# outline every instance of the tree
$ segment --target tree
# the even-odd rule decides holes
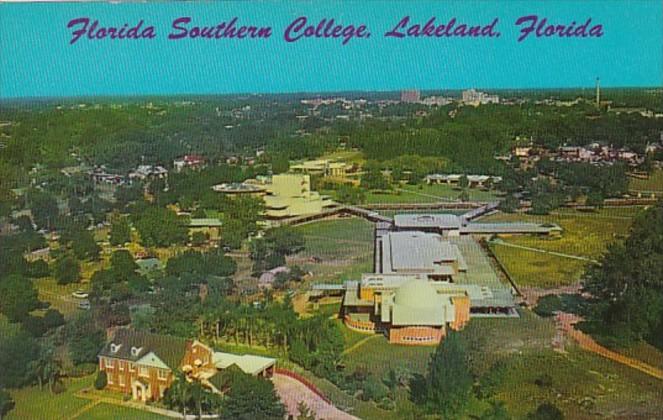
[[[480,420],[511,420],[511,417],[506,409],[504,402],[500,401],[490,401],[490,407],[485,410],[479,417]]]
[[[27,384],[33,381],[34,374],[31,369],[32,363],[39,355],[39,347],[36,341],[28,334],[24,331],[7,327],[0,326],[0,373],[0,389],[7,387],[19,387]]]
[[[15,322],[21,321],[27,318],[30,312],[38,308],[39,302],[37,292],[33,285],[31,280],[16,274],[14,274],[0,280],[0,310],[10,321]]]
[[[377,165],[372,164],[365,167],[365,173],[362,175],[360,183],[361,187],[370,190],[387,190],[391,188],[389,182],[380,169]]]
[[[583,280],[584,289],[592,296],[588,305],[587,328],[612,340],[620,341],[625,344],[644,339],[659,347],[663,347],[663,340],[660,333],[663,329],[663,248],[660,237],[663,237],[663,203],[659,203],[640,214],[633,223],[628,238],[622,243],[611,245],[602,259],[601,264],[589,267]]]
[[[192,397],[192,384],[186,380],[183,374],[179,372],[175,372],[175,379],[169,388],[164,392],[164,404],[170,408],[178,408],[186,419],[187,409],[191,403]]]
[[[365,401],[371,400],[377,402],[379,402],[388,395],[389,390],[385,384],[380,380],[373,375],[369,375],[367,379],[363,382],[362,387],[362,399],[367,400]]]
[[[12,410],[15,404],[10,394],[4,389],[0,388],[0,419],[4,417],[8,412]]]
[[[284,256],[293,254],[300,251],[305,246],[305,240],[302,233],[289,226],[284,226],[271,229],[266,232],[264,238],[272,252]]]
[[[458,186],[462,189],[464,190],[468,188],[469,186],[469,180],[467,176],[466,175],[462,175],[459,179],[458,182]]]
[[[65,254],[55,261],[54,275],[58,284],[62,285],[77,282],[80,280],[80,265],[77,259],[70,255]]]
[[[588,206],[599,208],[602,208],[604,203],[604,198],[602,193],[600,192],[591,192],[587,195],[586,204]]]
[[[119,246],[131,241],[131,230],[127,217],[118,217],[112,222],[110,231],[109,240],[110,244],[114,246]]]
[[[297,406],[298,414],[296,418],[298,420],[316,420],[315,414],[312,411],[306,404],[304,401],[300,401]]]
[[[37,379],[40,389],[42,389],[44,384],[47,384],[50,392],[53,393],[55,384],[60,380],[62,373],[62,369],[60,361],[55,358],[54,353],[54,348],[47,345],[45,345],[40,348],[39,357],[32,362],[31,369],[34,373]]]
[[[469,368],[464,339],[458,332],[450,331],[437,348],[430,361],[427,375],[412,391],[415,400],[425,405],[427,411],[440,414],[446,418],[455,418],[463,411],[469,399],[473,383],[473,378]]]
[[[47,193],[41,192],[29,192],[30,207],[34,222],[39,228],[52,229],[55,220],[59,214],[59,210],[57,202],[53,196]]]
[[[520,205],[520,201],[517,197],[512,194],[510,194],[505,197],[505,199],[499,202],[499,209],[507,213],[513,213],[517,210]]]
[[[192,245],[195,246],[202,246],[206,244],[208,240],[208,239],[207,235],[203,232],[199,231],[195,231],[197,232],[193,232],[191,239]]]
[[[117,250],[112,253],[110,261],[111,266],[110,269],[114,277],[116,282],[123,281],[127,281],[131,278],[136,275],[136,270],[139,268],[130,252],[127,250]]]
[[[87,230],[80,230],[74,235],[72,242],[72,249],[76,257],[81,260],[90,260],[97,259],[101,250],[101,248],[97,244],[92,233]]]
[[[221,412],[221,419],[235,420],[270,419],[283,419],[286,413],[285,409],[274,389],[273,383],[268,380],[246,374],[237,374],[233,379]]]
[[[188,240],[188,221],[186,217],[179,216],[172,210],[155,206],[150,206],[135,216],[134,224],[141,238],[141,243],[145,246],[156,246],[163,247],[180,244],[185,244]]]
[[[56,328],[64,324],[65,322],[63,314],[56,309],[50,308],[45,313],[43,317],[43,321],[45,326],[48,330]]]
[[[564,416],[560,409],[553,404],[548,402],[546,402],[538,406],[536,410],[532,413],[528,414],[527,419],[532,420],[563,420]]]
[[[287,156],[279,154],[272,157],[271,162],[272,172],[275,174],[279,174],[287,172],[289,169],[289,161]]]
[[[366,199],[365,195],[364,190],[354,186],[345,184],[338,187],[335,193],[335,197],[338,202],[346,204],[355,205],[362,204]]]
[[[104,330],[98,327],[89,310],[80,314],[67,325],[65,332],[69,349],[69,354],[74,364],[89,363],[96,362],[98,353],[105,342],[105,334]]]

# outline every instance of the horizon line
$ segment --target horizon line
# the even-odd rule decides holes
[[[383,90],[364,90],[360,89],[338,90],[275,92],[239,92],[217,93],[150,93],[130,94],[126,93],[108,94],[93,94],[50,96],[18,96],[0,97],[0,102],[25,101],[49,101],[83,99],[138,98],[158,97],[163,98],[188,96],[192,97],[235,96],[268,96],[291,95],[297,96],[312,95],[355,94],[381,94],[398,93],[409,90],[416,90],[422,93],[447,91],[456,92],[472,89],[483,91],[566,91],[593,89],[597,86],[562,87],[502,87],[498,88],[482,87],[450,88],[440,88],[420,89],[413,87]],[[601,90],[663,90],[663,86],[601,86]]]

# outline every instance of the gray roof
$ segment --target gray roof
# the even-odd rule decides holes
[[[99,356],[122,359],[135,362],[142,358],[149,353],[153,353],[169,367],[176,370],[185,356],[188,340],[182,338],[165,335],[156,334],[124,328],[117,330],[111,340],[107,342],[100,352]]]
[[[397,228],[428,228],[451,229],[459,229],[461,225],[461,220],[459,216],[451,214],[398,214],[394,216],[394,223]]]
[[[459,253],[458,248],[437,234],[409,231],[403,232],[391,232],[383,236],[382,247],[383,268],[384,272],[430,272],[449,275],[455,274],[450,264],[459,260]]]

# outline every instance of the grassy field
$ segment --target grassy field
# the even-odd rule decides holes
[[[306,241],[304,250],[291,258],[289,262],[300,265],[306,270],[313,273],[312,282],[341,282],[345,280],[358,277],[362,272],[371,272],[372,266],[373,225],[365,220],[356,218],[341,219],[321,221],[296,227],[304,236]],[[317,258],[321,262],[314,262],[312,258]]]
[[[633,219],[641,209],[634,207],[600,209],[596,212],[589,213],[568,209],[561,209],[553,214],[542,216],[500,213],[486,217],[481,221],[494,222],[523,221],[545,223],[557,223],[563,230],[561,237],[517,236],[505,236],[500,239],[509,244],[597,260],[604,253],[610,243],[623,239],[627,234]],[[496,244],[490,246],[519,286],[549,287],[573,284],[579,280],[589,262],[518,248]]]
[[[86,290],[89,288],[89,283],[81,284],[77,283],[65,285],[58,285],[56,281],[53,277],[44,277],[46,278],[35,279],[33,283],[38,291],[38,295],[40,300],[50,303],[51,307],[60,311],[66,316],[68,316],[79,311],[78,306],[78,300],[72,297],[71,293],[79,289]]]
[[[92,385],[95,376],[88,376],[88,377],[72,379],[66,379],[64,383],[66,387],[65,391],[57,395],[51,394],[45,387],[42,391],[37,386],[23,388],[19,390],[12,391],[11,394],[15,402],[15,407],[8,414],[6,418],[9,420],[16,419],[46,420],[61,419],[68,419],[79,410],[90,402],[88,400],[76,397],[74,394],[84,388]]]
[[[491,245],[492,251],[518,286],[525,286],[549,288],[570,285],[577,283],[584,272],[588,262],[520,249],[497,245]]]
[[[366,203],[428,203],[442,201],[457,200],[461,192],[448,185],[437,184],[433,185],[421,184],[423,185],[402,185],[394,190],[390,193],[380,193],[368,192],[366,195]],[[471,201],[494,201],[496,198],[494,191],[483,191],[479,189],[472,188],[468,190]]]
[[[522,418],[542,403],[548,401],[553,403],[561,409],[568,419],[628,418],[656,418],[663,411],[663,388],[660,381],[629,368],[574,347],[567,347],[567,353],[562,354],[549,350],[543,350],[515,355],[505,358],[506,374],[497,390],[495,398],[504,401],[509,412],[515,418]],[[535,382],[544,377],[549,378],[549,385],[539,385]]]
[[[168,418],[154,413],[103,403],[102,403],[93,407],[78,417],[76,419],[85,420],[97,420],[120,419],[151,420],[164,419]]]
[[[651,174],[648,179],[629,178],[629,189],[638,192],[654,192],[663,193],[663,169],[656,169]]]

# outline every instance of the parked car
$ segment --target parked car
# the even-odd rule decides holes
[[[80,289],[73,292],[72,293],[72,297],[79,299],[86,299],[89,297],[89,293],[83,290],[80,290]]]
[[[79,309],[88,310],[91,308],[91,305],[89,301],[87,300],[79,302],[78,307]]]

